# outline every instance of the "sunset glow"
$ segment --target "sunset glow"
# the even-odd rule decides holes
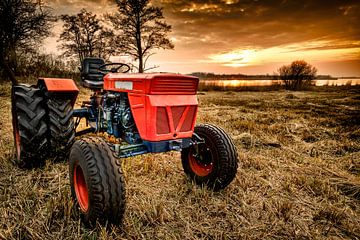
[[[253,49],[237,50],[225,53],[217,54],[209,56],[210,61],[225,66],[237,68],[238,67],[259,65],[271,62],[281,63],[293,58],[300,59],[306,59],[313,62],[320,61],[323,59],[335,59],[339,61],[343,60],[355,60],[359,58],[360,50],[360,42],[349,42],[344,45],[332,45],[332,43],[324,41],[318,41],[316,42],[308,42],[261,49]]]
[[[169,36],[175,45],[175,50],[167,51],[159,51],[147,62],[151,66],[159,66],[155,71],[188,73],[197,72],[260,74],[271,74],[284,64],[288,64],[295,60],[302,59],[312,64],[318,68],[320,74],[330,74],[334,76],[360,76],[360,2],[356,0],[338,1],[313,0],[293,1],[272,0],[266,1],[250,1],[226,0],[210,1],[154,0],[152,4],[163,8],[165,19],[172,27],[172,32]],[[59,0],[47,1],[57,14],[74,14],[85,8],[99,15],[109,12],[116,12],[116,7],[114,1],[108,0]],[[45,41],[45,50],[49,52],[61,53],[57,41],[62,25],[59,21],[55,26],[53,36]]]
[[[249,65],[255,64],[256,54],[257,56],[257,51],[253,50],[238,50],[232,52],[210,56],[209,58],[215,62],[216,63],[222,64],[224,66],[234,67],[251,66]]]

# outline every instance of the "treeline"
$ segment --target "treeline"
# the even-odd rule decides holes
[[[129,60],[128,64],[132,66],[131,70],[141,72],[154,68],[147,66],[148,59],[159,49],[173,49],[174,45],[166,35],[171,31],[171,26],[166,23],[163,15],[162,8],[154,6],[151,0],[140,0],[131,1],[125,0],[113,0],[117,5],[117,11],[113,13],[106,13],[100,16],[85,9],[76,14],[71,15],[67,14],[59,16],[54,15],[53,9],[48,6],[45,1],[23,0],[0,0],[0,79],[10,79],[15,86],[17,82],[17,76],[34,76],[65,77],[70,76],[77,72],[77,68],[85,57],[96,57],[109,60],[110,56],[126,56]],[[39,49],[43,49],[43,40],[51,35],[53,27],[55,21],[62,21],[63,27],[58,39],[59,43],[59,49],[63,52],[59,57],[39,51]]]
[[[17,76],[24,76],[32,78],[43,77],[50,76],[56,78],[70,78],[74,79],[79,80],[78,69],[79,65],[77,61],[73,59],[66,59],[57,55],[53,54],[41,53],[41,51],[36,51],[29,53],[24,53],[18,56]]]
[[[64,58],[54,54],[50,54],[44,53],[39,50],[34,50],[30,52],[18,52],[18,55],[16,65],[16,71],[14,71],[16,77],[25,78],[29,80],[33,80],[39,77],[67,78],[70,78],[76,80],[80,80],[79,71],[79,65],[77,61],[71,59],[67,60]],[[4,80],[8,78],[7,77],[4,69],[0,67],[0,79]]]
[[[268,75],[270,74],[262,75],[255,75],[235,74],[220,74],[201,72],[195,72],[190,74],[193,76],[195,76],[202,80],[236,80],[241,79],[256,80],[260,80],[262,79],[267,80],[272,79],[270,80],[275,80],[279,79],[279,77],[275,75]]]

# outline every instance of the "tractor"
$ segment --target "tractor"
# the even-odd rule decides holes
[[[121,166],[121,159],[143,154],[173,151],[180,151],[183,169],[186,175],[196,184],[205,186],[214,191],[219,191],[229,185],[236,175],[238,163],[238,155],[233,141],[227,133],[219,127],[209,124],[195,125],[198,107],[197,90],[199,79],[192,76],[164,73],[145,73],[141,74],[129,73],[129,65],[122,63],[107,63],[101,58],[85,58],[81,64],[81,86],[91,89],[92,93],[89,100],[83,102],[81,108],[74,109],[79,90],[73,79],[39,78],[37,84],[32,86],[21,84],[12,87],[12,112],[14,140],[16,152],[16,160],[21,167],[29,168],[42,166],[48,157],[68,160],[71,191],[76,206],[85,223],[103,223],[120,224],[125,210],[125,184]],[[88,127],[79,130],[80,121]],[[116,141],[109,141],[110,137]]]

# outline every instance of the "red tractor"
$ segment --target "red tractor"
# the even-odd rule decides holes
[[[81,65],[81,81],[83,86],[94,90],[90,100],[82,103],[82,108],[72,110],[79,91],[72,79],[54,79],[44,78],[39,80],[36,86],[18,85],[13,87],[12,98],[13,125],[17,162],[24,167],[41,166],[48,156],[69,159],[69,174],[72,194],[78,206],[84,221],[90,223],[97,221],[101,222],[120,223],[125,209],[125,186],[120,163],[121,159],[147,153],[155,153],[171,151],[181,151],[181,160],[184,171],[196,184],[205,185],[215,191],[225,188],[235,177],[238,163],[237,152],[232,140],[223,129],[209,124],[195,125],[198,103],[196,94],[199,80],[195,77],[176,74],[153,73],[149,74],[126,74],[130,69],[129,65],[118,63],[105,64],[104,60],[96,58],[86,58]],[[116,142],[106,141],[99,137],[83,137],[75,141],[75,137],[90,133],[105,133],[116,138]],[[85,118],[88,128],[76,131],[81,120]]]

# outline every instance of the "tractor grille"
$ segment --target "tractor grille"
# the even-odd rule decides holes
[[[198,81],[193,79],[167,79],[155,78],[157,79],[153,79],[151,85],[150,94],[196,94],[197,87],[198,83]]]
[[[169,123],[166,108],[164,107],[158,107],[157,110],[157,119],[156,123],[157,131],[158,134],[166,134],[170,132]]]
[[[157,109],[156,126],[156,130],[157,134],[167,134],[171,132],[171,128],[172,128],[177,132],[187,132],[192,130],[192,125],[195,117],[197,106],[189,106],[189,109],[185,116],[183,116],[187,107],[188,106],[173,106],[172,108],[171,106],[171,111],[166,111],[168,110],[164,107],[158,107]],[[169,119],[172,119],[172,123],[170,123]],[[172,126],[169,125],[172,124]],[[182,124],[181,126],[179,125]]]
[[[188,112],[185,120],[180,130],[182,132],[188,131],[192,130],[192,125],[195,117],[197,106],[190,106],[190,108]]]
[[[180,121],[181,117],[182,116],[184,111],[186,107],[184,106],[175,106],[171,108],[172,115],[173,121],[173,125],[174,123],[175,129],[177,127]]]

